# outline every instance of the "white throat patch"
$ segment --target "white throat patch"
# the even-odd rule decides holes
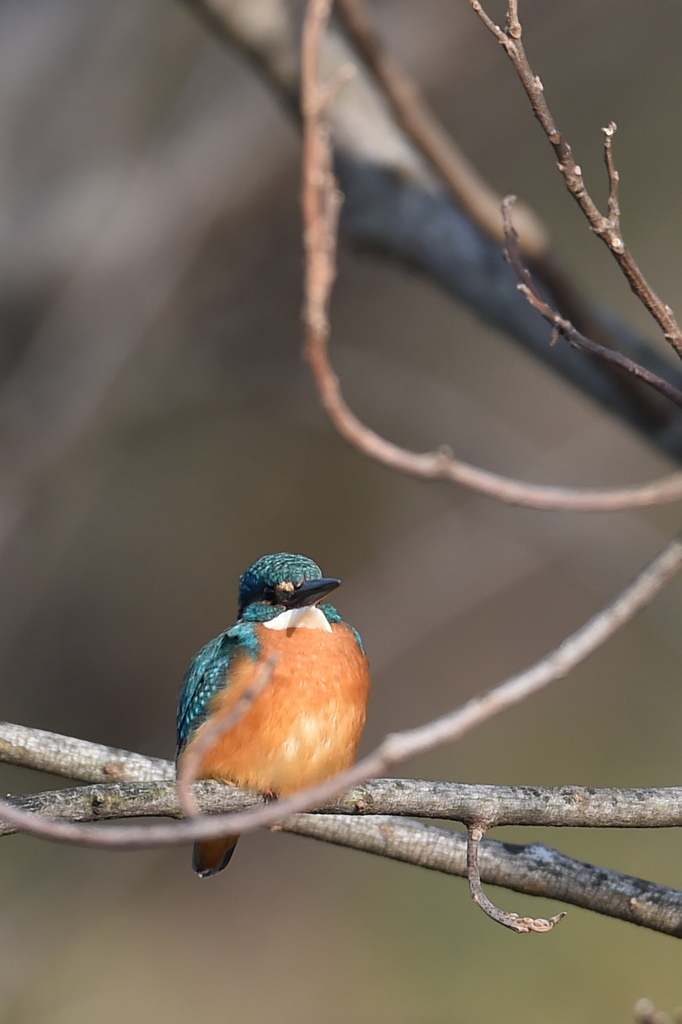
[[[261,623],[264,627],[275,630],[285,630],[299,628],[319,629],[328,632],[332,632],[332,627],[322,611],[313,605],[287,610],[281,613],[273,619]]]

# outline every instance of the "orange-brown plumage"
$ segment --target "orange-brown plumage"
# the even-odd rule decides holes
[[[317,605],[321,598],[339,585],[339,580],[323,578],[318,566],[303,556],[282,554],[263,557],[246,571],[240,582],[240,615],[238,623],[200,651],[187,674],[178,712],[178,765],[207,738],[207,749],[201,752],[197,777],[218,779],[248,789],[283,797],[332,776],[353,764],[364,725],[370,686],[368,663],[357,633],[343,621],[332,605]],[[206,735],[216,717],[224,718],[251,687],[264,659],[274,654],[274,667],[267,685],[236,724],[212,741]],[[237,835],[195,844],[194,868],[202,876],[213,874],[225,866],[238,839]]]
[[[255,627],[264,658],[274,652],[279,659],[267,687],[233,729],[225,733],[203,756],[198,777],[219,779],[243,788],[284,796],[323,780],[353,763],[364,725],[370,684],[368,664],[351,628],[343,623],[336,623],[330,633],[318,629],[296,628],[283,631],[266,629],[262,624]],[[229,685],[218,691],[209,703],[209,720],[216,714],[227,713],[250,686],[258,669],[259,662],[243,652],[230,669]],[[202,736],[205,725],[198,728],[185,748],[180,760]]]

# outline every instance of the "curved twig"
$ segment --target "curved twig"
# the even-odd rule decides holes
[[[324,120],[327,95],[319,80],[319,56],[321,39],[329,14],[331,0],[311,0],[304,28],[301,62],[301,87],[303,118],[302,200],[306,267],[306,294],[304,315],[307,331],[306,354],[323,407],[340,435],[360,452],[384,465],[410,475],[429,480],[449,480],[506,503],[547,510],[596,511],[617,511],[682,500],[682,474],[676,474],[636,487],[611,490],[590,490],[534,485],[492,473],[454,458],[445,448],[429,453],[411,452],[382,437],[361,422],[344,401],[338,379],[329,362],[327,343],[329,334],[328,306],[336,271],[336,231],[340,200],[333,173],[331,151]]]
[[[472,826],[467,829],[467,875],[472,899],[491,919],[517,933],[524,934],[535,932],[548,932],[566,916],[564,911],[549,919],[541,918],[520,917],[517,913],[504,911],[494,905],[484,892],[482,888],[479,867],[479,849],[484,833],[480,827]]]

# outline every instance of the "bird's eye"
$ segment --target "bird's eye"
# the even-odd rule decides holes
[[[273,587],[268,587],[264,588],[265,595],[265,599],[275,604],[287,605],[288,601],[296,588],[295,584],[291,581],[283,581],[278,583]]]
[[[275,588],[270,585],[265,585],[263,588],[263,600],[270,603],[276,603],[276,595]]]

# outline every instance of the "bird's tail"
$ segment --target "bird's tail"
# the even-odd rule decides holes
[[[195,872],[202,878],[212,876],[225,868],[233,855],[239,836],[232,835],[199,842],[194,844],[192,865]]]

